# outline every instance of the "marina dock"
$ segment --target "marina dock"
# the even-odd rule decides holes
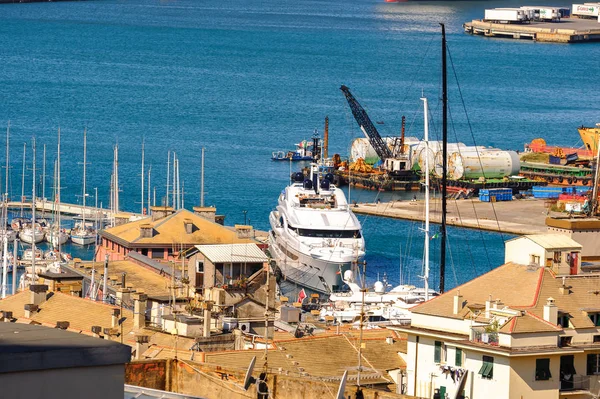
[[[463,24],[464,32],[476,35],[481,35],[489,37],[497,37],[519,39],[525,39],[543,42],[570,43],[577,43],[595,41],[600,41],[600,25],[596,19],[573,18],[564,18],[558,22],[506,23],[501,23],[485,22],[482,20],[475,20]]]
[[[96,217],[101,219],[111,217],[111,210],[107,209],[80,205],[61,202],[62,203],[54,203],[51,201],[45,201],[41,199],[36,199],[36,210],[48,212],[59,211],[64,215],[83,216],[84,212],[86,218],[92,219]],[[32,206],[31,202],[8,201],[7,205],[9,210],[17,210],[22,208],[30,211]],[[119,212],[120,215],[127,216],[143,216],[142,214],[127,212]]]
[[[447,224],[452,226],[476,229],[520,235],[547,233],[545,222],[546,216],[550,216],[555,212],[549,212],[545,201],[532,199],[497,202],[492,204],[488,202],[482,202],[477,199],[467,199],[463,200],[448,201]],[[394,201],[378,204],[368,203],[358,204],[351,209],[357,214],[377,216],[416,221],[423,221],[425,205],[424,201]],[[441,203],[439,199],[431,200],[430,216],[432,223],[441,223]]]

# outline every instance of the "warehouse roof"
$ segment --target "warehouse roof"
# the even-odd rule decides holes
[[[268,258],[264,252],[254,243],[247,244],[232,244],[210,245],[197,245],[196,248],[209,260],[213,263],[242,263],[251,262],[260,263],[267,262]]]

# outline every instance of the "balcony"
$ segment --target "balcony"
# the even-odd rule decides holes
[[[588,376],[575,374],[571,376],[565,375],[561,375],[560,382],[560,392],[579,391],[590,391],[590,377]],[[568,376],[569,378],[565,378]]]
[[[473,342],[487,344],[493,346],[499,346],[499,339],[497,331],[490,331],[488,327],[472,327],[471,341]]]

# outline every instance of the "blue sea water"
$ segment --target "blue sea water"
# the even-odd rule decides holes
[[[468,36],[462,32],[462,23],[482,16],[484,8],[522,5],[528,1],[420,1],[387,4],[381,0],[229,0],[110,0],[1,5],[0,10],[0,127],[11,121],[10,172],[10,195],[14,198],[21,195],[21,168],[23,143],[27,143],[27,164],[31,168],[31,137],[36,136],[38,176],[41,172],[43,143],[47,145],[46,197],[50,197],[52,163],[56,155],[56,130],[62,128],[63,201],[79,202],[81,198],[83,129],[88,130],[88,192],[93,195],[97,187],[99,203],[108,204],[113,147],[118,142],[122,209],[140,211],[141,141],[146,142],[146,171],[150,165],[158,203],[165,194],[167,150],[178,153],[187,208],[199,204],[200,150],[206,147],[206,203],[216,205],[228,224],[243,223],[245,215],[259,229],[268,230],[268,214],[289,177],[289,165],[270,161],[271,151],[290,148],[298,141],[310,137],[315,128],[322,132],[325,115],[330,118],[330,152],[347,155],[351,138],[362,136],[338,87],[347,84],[378,125],[383,135],[397,135],[402,115],[407,117],[407,135],[422,136],[421,95],[428,96],[433,116],[432,135],[440,135],[440,21],[446,24],[449,45],[451,140],[517,150],[537,136],[560,145],[578,145],[577,126],[595,124],[600,118],[597,100],[599,45],[595,43],[571,45],[538,43]],[[423,246],[420,224],[376,218],[363,218],[370,280],[385,272],[394,283],[401,278],[419,284]],[[462,283],[502,263],[504,235],[450,228],[447,287]],[[353,191],[351,196],[358,202],[372,200],[374,193]],[[26,171],[26,194],[31,195],[31,170]],[[551,0],[544,4],[570,6],[559,1]],[[0,164],[4,164],[4,153],[0,149]]]

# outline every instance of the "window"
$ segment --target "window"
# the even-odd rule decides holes
[[[572,336],[563,336],[559,337],[559,346],[562,347],[566,347],[571,345],[572,340]]]
[[[360,230],[325,230],[307,229],[297,228],[290,227],[291,230],[295,232],[299,235],[304,237],[327,238],[361,238]]]
[[[558,320],[557,324],[562,327],[565,328],[569,328],[569,315],[565,313],[559,313]]]
[[[198,260],[197,263],[196,268],[196,272],[199,273],[204,273],[204,264],[203,260]]]
[[[587,357],[587,375],[599,375],[600,373],[600,354],[588,354]]]
[[[595,326],[600,326],[600,314],[598,313],[589,313],[588,316],[592,322],[593,322]]]
[[[460,367],[462,366],[462,349],[458,348],[456,348],[455,357],[455,366]]]
[[[441,363],[442,355],[442,342],[438,341],[435,341],[434,354],[434,363]]]
[[[548,380],[551,378],[550,367],[550,359],[548,358],[543,358],[541,359],[536,359],[536,365],[535,380]]]
[[[593,338],[593,343],[600,343],[600,335],[594,335]]]
[[[493,377],[493,357],[487,356],[483,356],[483,362],[482,366],[479,371],[478,374],[480,374],[483,378],[490,379]]]
[[[559,251],[555,251],[553,257],[554,263],[561,263],[561,252]]]
[[[531,254],[530,257],[530,262],[531,264],[535,264],[539,266],[540,264],[540,256]]]

